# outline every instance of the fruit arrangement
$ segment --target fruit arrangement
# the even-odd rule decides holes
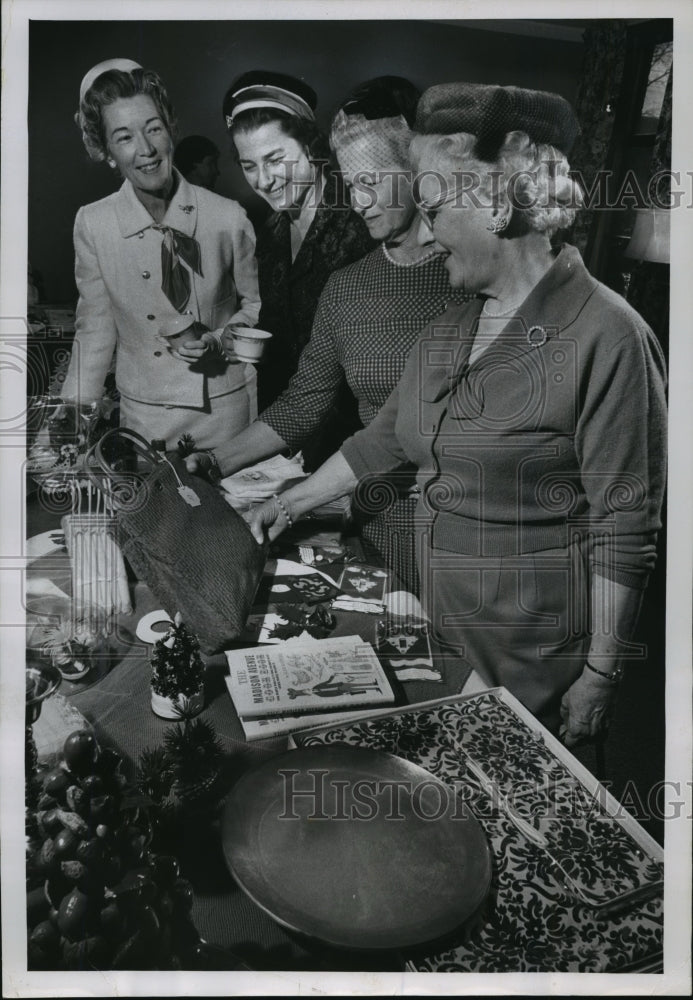
[[[180,969],[192,964],[201,941],[191,917],[193,891],[190,882],[181,877],[176,858],[151,851],[152,833],[146,798],[132,789],[121,771],[121,757],[109,748],[100,748],[91,732],[79,729],[66,739],[60,764],[43,777],[36,812],[29,815],[27,825],[27,877],[28,969],[49,970],[107,970]]]

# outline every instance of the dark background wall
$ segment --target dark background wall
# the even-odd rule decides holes
[[[221,112],[222,99],[233,78],[247,70],[264,67],[304,77],[319,94],[319,119],[326,126],[337,103],[355,83],[383,73],[403,75],[423,89],[435,83],[459,80],[528,86],[557,92],[574,101],[582,63],[581,33],[576,29],[553,29],[527,22],[523,34],[500,31],[471,26],[469,22],[397,21],[229,21],[33,22],[30,27],[29,157],[29,259],[43,277],[46,302],[73,302],[76,295],[73,277],[72,224],[79,207],[115,191],[120,179],[104,164],[94,164],[86,157],[74,119],[81,77],[95,63],[115,56],[130,57],[161,74],[178,115],[180,137],[193,132],[209,136],[222,152],[217,192],[242,201],[255,219],[260,210],[234,163]]]

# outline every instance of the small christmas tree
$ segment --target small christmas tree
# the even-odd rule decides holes
[[[152,672],[151,690],[157,695],[170,699],[173,704],[183,706],[188,705],[192,697],[199,694],[203,687],[204,665],[201,659],[197,637],[183,623],[180,613],[176,613],[174,622],[166,634],[155,643],[151,658]]]
[[[164,736],[165,759],[173,777],[175,791],[182,800],[200,800],[213,793],[223,758],[223,748],[213,728],[206,720],[185,718],[183,722],[178,724]]]
[[[138,764],[136,778],[137,787],[150,804],[150,813],[157,849],[173,850],[191,823],[195,826],[198,839],[205,824],[211,821],[217,811],[223,788],[222,773],[224,762],[224,750],[213,726],[205,720],[191,718],[181,711],[181,721],[165,734],[163,745],[154,749],[147,748],[142,752]]]

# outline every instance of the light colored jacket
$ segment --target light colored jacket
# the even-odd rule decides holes
[[[161,322],[178,314],[162,290],[162,232],[152,228],[153,220],[127,179],[116,193],[78,210],[74,227],[75,273],[79,296],[73,353],[62,396],[88,402],[100,397],[116,346],[116,383],[121,395],[148,404],[202,408],[207,397],[221,396],[240,388],[246,381],[245,365],[223,363],[214,376],[203,374],[170,353],[157,337]],[[256,326],[260,310],[254,231],[241,205],[189,183],[178,173],[178,189],[161,224],[199,240],[202,276],[190,271],[191,295],[185,310],[218,334],[228,324]]]

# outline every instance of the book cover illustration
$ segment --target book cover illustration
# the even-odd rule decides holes
[[[305,712],[334,710],[369,704],[384,704],[394,701],[393,691],[371,645],[355,635],[307,643],[291,642],[278,646],[227,651],[229,670],[226,682],[240,718],[255,719],[277,714],[300,714]]]

